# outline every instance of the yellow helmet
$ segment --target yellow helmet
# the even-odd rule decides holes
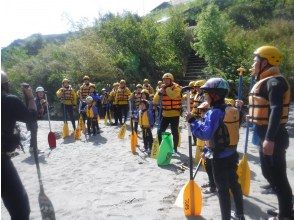
[[[144,79],[143,82],[144,83],[149,83],[149,80],[148,79]]]
[[[144,87],[140,84],[138,84],[137,83],[136,88],[142,88]]]
[[[206,80],[198,80],[194,82],[194,86],[196,87],[200,87],[204,85],[206,82]]]
[[[235,100],[234,99],[226,98],[225,99],[225,103],[228,105],[235,106]]]
[[[120,83],[117,82],[113,83],[113,87],[120,85],[118,84]]]
[[[162,78],[163,79],[172,79],[170,80],[174,81],[174,78],[172,74],[170,73],[165,73]]]
[[[62,81],[62,84],[66,82],[69,83],[69,80],[66,78],[65,77]]]
[[[122,81],[121,79],[119,83],[122,84],[126,84],[126,82],[123,78]]]
[[[189,81],[191,82],[187,85],[190,87],[193,87],[195,83],[195,81]]]
[[[144,89],[140,92],[143,93],[149,94],[149,91],[146,89]]]
[[[161,85],[163,82],[162,81],[158,81],[157,84],[157,85]]]
[[[83,80],[89,80],[90,79],[89,76],[85,75],[83,78]]]
[[[91,83],[89,87],[91,88],[91,87],[95,89],[96,89],[96,85]]]
[[[254,55],[256,55],[262,58],[263,58],[267,59],[268,63],[274,66],[279,66],[282,60],[282,54],[276,47],[272,46],[261,46],[263,47],[259,47],[256,51],[255,49]]]

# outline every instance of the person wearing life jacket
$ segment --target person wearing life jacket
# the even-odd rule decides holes
[[[203,101],[204,103],[204,94],[200,87],[204,85],[206,81],[204,80],[197,80],[196,82],[195,80],[193,87],[196,91],[196,93],[194,97],[194,101],[192,106],[193,106],[192,110],[193,116],[197,118],[201,118],[200,113],[199,113],[197,108]]]
[[[69,80],[66,78],[64,78],[62,82],[62,86],[61,88],[57,90],[56,94],[59,99],[60,99],[61,103],[61,107],[63,114],[64,119],[66,122],[68,118],[67,115],[68,114],[74,130],[76,129],[74,116],[73,112],[76,107],[77,99],[76,94],[74,90],[69,83]]]
[[[37,108],[38,118],[38,119],[42,119],[43,117],[47,112],[47,106],[48,104],[46,100],[45,95],[44,88],[41,86],[40,86],[36,88],[36,95],[35,100]]]
[[[87,117],[87,123],[88,135],[94,134],[92,135],[94,136],[98,133],[99,135],[100,131],[98,124],[98,110],[95,104],[95,102],[92,96],[87,96],[86,98],[86,102],[87,104],[83,110],[85,113]],[[91,132],[92,129],[92,134]]]
[[[29,220],[30,210],[28,195],[15,168],[9,155],[9,153],[14,151],[20,144],[20,135],[15,132],[16,121],[27,123],[37,123],[37,109],[33,94],[31,87],[23,87],[22,89],[27,102],[27,108],[25,105],[18,97],[10,93],[10,82],[6,73],[1,70],[1,195],[4,205],[8,211],[12,219],[16,219]]]
[[[118,117],[119,119],[118,114],[119,116],[118,112],[117,101],[115,97],[116,97],[117,92],[119,85],[118,81],[117,83],[116,81],[114,84],[113,82],[113,86],[112,90],[109,95],[109,102],[111,103],[112,109],[114,120],[115,122],[112,124],[110,125],[117,126],[118,124]]]
[[[242,191],[238,179],[236,172],[238,164],[238,154],[236,150],[239,137],[239,113],[237,108],[226,105],[224,100],[229,90],[229,85],[223,78],[210,78],[204,85],[200,87],[205,92],[205,98],[211,107],[211,109],[206,113],[204,122],[198,121],[193,117],[192,113],[188,114],[186,118],[190,124],[192,133],[198,138],[206,141],[206,145],[212,152],[213,157],[212,162],[213,175],[215,182],[217,188],[222,218],[224,220],[231,219],[231,212],[230,191],[232,192],[236,209],[236,219],[244,219]]]
[[[142,99],[139,104],[139,124],[141,127],[143,135],[144,150],[149,154],[151,153],[153,141],[152,130],[151,130],[154,124],[154,119],[152,110],[149,105],[150,103],[151,102],[145,99]]]
[[[160,79],[157,83],[156,90],[156,92],[159,92],[157,91],[161,89],[161,86],[163,83]]]
[[[154,95],[154,90],[152,86],[151,87],[150,83],[148,79],[144,79],[143,82],[143,89],[149,90],[148,91],[151,97],[152,96]]]
[[[282,60],[282,54],[275,46],[262,46],[255,50],[253,63],[251,71],[256,80],[255,84],[252,88],[249,94],[249,122],[254,123],[254,134],[259,138],[260,158],[262,173],[276,193],[279,205],[279,210],[277,214],[279,219],[293,219],[294,217],[292,198],[292,190],[289,183],[286,171],[286,150],[289,145],[289,136],[285,126],[288,120],[290,99],[290,86],[285,77],[281,75],[279,67]]]
[[[188,111],[192,111],[194,103],[194,100],[195,96],[197,93],[196,87],[193,85],[195,85],[195,81],[190,81],[188,85],[188,87],[190,91],[190,110]],[[184,94],[183,96],[183,100],[187,100],[187,94]]]
[[[118,117],[119,120],[121,125],[126,122],[128,114],[129,106],[128,101],[131,94],[131,92],[127,86],[126,85],[126,81],[122,79],[119,84],[119,86],[117,90],[115,99],[117,103]]]
[[[154,105],[161,106],[162,108],[162,118],[160,123],[160,127],[158,131],[158,137],[159,143],[161,143],[162,137],[162,133],[166,130],[169,125],[171,126],[171,130],[173,137],[174,148],[174,152],[177,153],[177,148],[179,140],[179,135],[178,131],[179,125],[179,119],[181,114],[182,108],[182,102],[181,87],[174,82],[174,76],[170,73],[165,73],[162,78],[163,82],[161,89],[155,94],[153,101]],[[160,102],[161,99],[161,104]]]
[[[197,139],[196,147],[196,152],[195,159],[197,164],[201,156],[204,161],[204,164],[206,172],[208,176],[208,183],[201,185],[201,188],[208,188],[202,191],[204,194],[208,194],[215,193],[216,191],[216,187],[215,182],[213,177],[212,162],[212,152],[207,145],[206,147],[205,141],[198,138]],[[200,104],[197,108],[198,108],[201,115],[201,121],[204,121],[205,119],[206,112],[210,109],[210,105],[205,101],[204,102]],[[205,152],[205,153],[202,152],[206,151]]]
[[[140,84],[137,84],[136,86],[136,90],[132,93],[129,99],[129,100],[131,103],[131,111],[132,115],[131,116],[133,119],[134,125],[134,129],[137,134],[138,132],[138,128],[139,112],[139,108],[140,102],[142,98],[142,96],[141,92],[143,88],[144,87]]]
[[[78,94],[79,94],[79,112],[87,105],[86,100],[85,100],[88,95],[89,97],[90,91],[90,86],[94,84],[90,83],[90,79],[89,76],[85,75],[83,78],[83,84],[80,86]],[[82,116],[85,123],[86,116],[83,113]]]
[[[102,118],[107,117],[107,118],[109,122],[109,124],[112,124],[111,117],[111,104],[109,98],[109,93],[104,87],[101,91],[101,102],[103,111],[102,111],[103,113]]]

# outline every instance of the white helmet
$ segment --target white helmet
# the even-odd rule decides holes
[[[94,100],[93,99],[91,96],[87,96],[86,98],[86,102],[89,103],[90,103]]]
[[[44,92],[44,88],[40,86],[36,88],[36,92]]]

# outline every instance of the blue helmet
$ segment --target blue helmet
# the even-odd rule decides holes
[[[222,78],[211,78],[202,86],[200,88],[205,91],[210,92],[217,92],[221,95],[227,96],[226,95],[228,94],[229,90],[229,85],[227,81]]]

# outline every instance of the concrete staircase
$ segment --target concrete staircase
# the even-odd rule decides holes
[[[199,57],[200,56],[196,55],[195,51],[191,51],[187,60],[186,71],[184,74],[183,78],[179,80],[179,83],[183,86],[188,85],[190,81],[205,78],[203,75],[202,71],[207,65],[204,59]]]

